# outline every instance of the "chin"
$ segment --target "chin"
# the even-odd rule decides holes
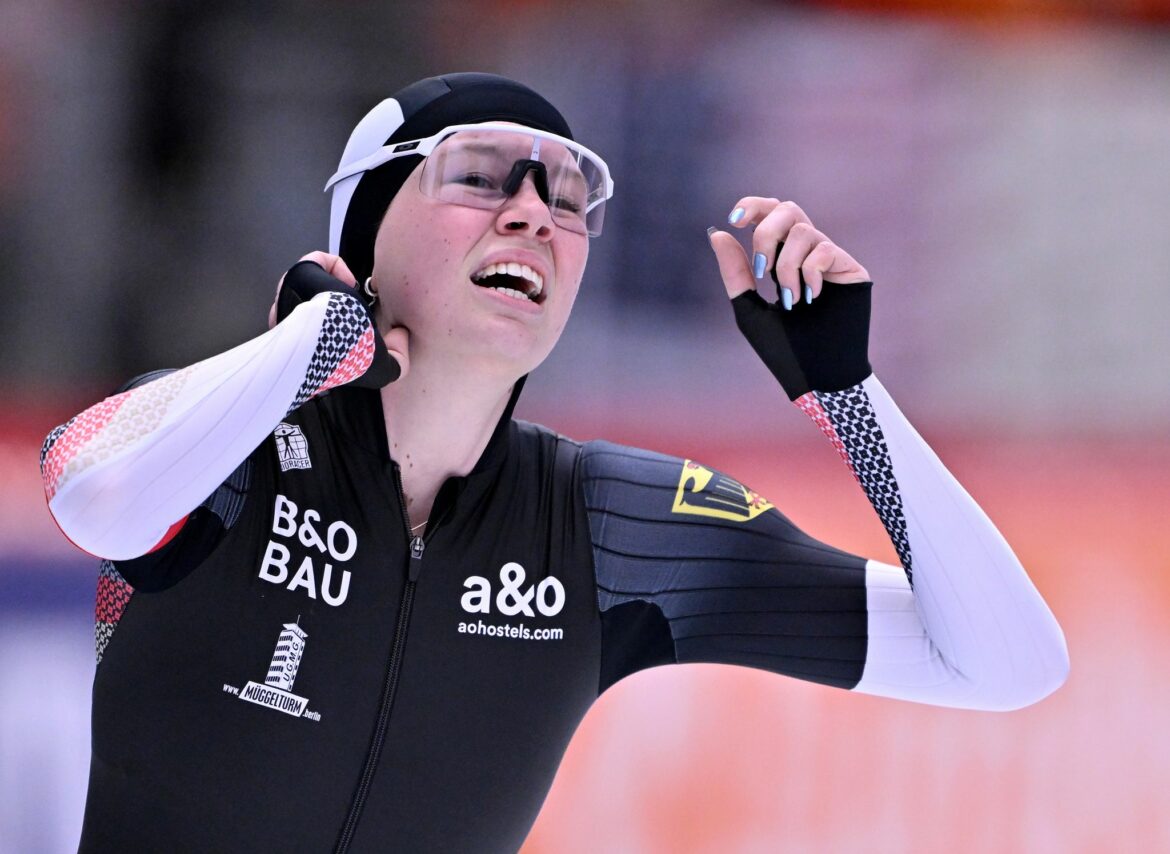
[[[545,347],[524,347],[518,346],[512,347],[502,346],[496,349],[496,354],[502,364],[506,366],[509,373],[514,373],[517,377],[529,373],[540,365],[547,357],[552,348]]]
[[[468,330],[463,340],[472,346],[458,348],[476,367],[491,368],[495,372],[522,376],[543,362],[552,348],[547,342],[539,341],[525,330],[497,328]]]

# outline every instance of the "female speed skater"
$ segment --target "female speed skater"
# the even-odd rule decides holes
[[[516,851],[540,810],[571,735],[595,699],[617,680],[651,666],[691,662],[735,663],[868,694],[970,709],[1009,710],[1037,702],[1063,684],[1069,663],[1061,629],[1004,539],[899,411],[867,361],[870,274],[792,202],[751,195],[732,204],[727,227],[707,234],[739,329],[787,394],[838,450],[886,527],[901,566],[848,554],[805,535],[763,497],[703,463],[601,441],[581,443],[511,416],[527,375],[546,358],[563,331],[614,185],[604,160],[576,141],[562,114],[527,86],[490,74],[454,74],[417,81],[375,107],[354,129],[332,179],[329,250],[310,253],[281,278],[266,334],[187,368],[144,375],[50,433],[40,458],[49,507],[67,537],[102,560],[99,575],[91,769],[81,851]],[[769,304],[756,289],[766,272],[779,282],[781,300]],[[751,261],[729,229],[751,229]]]

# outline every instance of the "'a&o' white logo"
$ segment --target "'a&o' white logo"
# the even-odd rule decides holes
[[[552,617],[560,613],[565,603],[565,589],[561,582],[553,576],[549,576],[523,590],[526,574],[523,567],[515,562],[509,562],[502,567],[499,573],[501,588],[494,598],[498,611],[507,616],[523,615],[530,617],[535,616],[533,605],[543,616]],[[464,610],[470,613],[491,613],[492,594],[490,581],[482,576],[472,576],[465,579],[464,586],[468,590],[461,596],[461,604]]]

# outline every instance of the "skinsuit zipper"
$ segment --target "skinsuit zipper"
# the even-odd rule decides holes
[[[417,580],[420,576],[425,545],[424,537],[412,536],[399,467],[395,462],[393,469],[409,546],[407,581],[399,609],[395,634],[388,661],[376,725],[353,799],[334,850],[335,854],[344,854],[348,849],[360,818],[384,742],[395,696]],[[428,536],[435,528],[429,527],[427,531]]]

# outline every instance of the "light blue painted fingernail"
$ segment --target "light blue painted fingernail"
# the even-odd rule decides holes
[[[736,224],[741,220],[742,220],[746,212],[744,208],[740,207],[736,207],[731,213],[728,218],[729,224]]]
[[[813,297],[811,286],[806,284],[804,287],[804,292],[805,300],[806,304],[811,304]]]
[[[756,279],[761,279],[764,274],[767,260],[765,255],[761,252],[756,252],[753,257],[753,274]]]
[[[783,306],[785,310],[791,310],[793,305],[793,295],[790,289],[786,288],[781,288],[781,294]]]

